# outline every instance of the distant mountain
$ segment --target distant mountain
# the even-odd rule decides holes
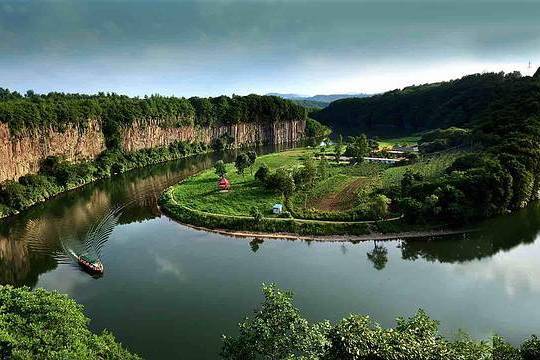
[[[336,100],[350,98],[363,98],[371,95],[361,93],[355,94],[336,94],[322,95],[308,96],[296,94],[269,93],[268,95],[276,96],[291,100],[295,100],[296,101],[300,100],[310,102],[314,102],[319,103],[328,104]]]

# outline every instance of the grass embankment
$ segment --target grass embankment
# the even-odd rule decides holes
[[[218,177],[212,169],[198,174],[167,190],[161,200],[164,210],[182,222],[206,228],[268,232],[282,232],[315,235],[346,234],[361,235],[373,232],[397,232],[412,229],[396,219],[400,214],[391,212],[386,216],[393,221],[377,221],[369,207],[369,199],[389,188],[399,186],[399,180],[407,170],[412,170],[423,174],[427,177],[437,177],[455,158],[458,154],[450,154],[426,159],[412,165],[393,167],[381,164],[363,163],[354,165],[329,162],[325,165],[324,175],[312,184],[298,188],[290,198],[288,209],[292,215],[284,217],[272,213],[272,205],[285,202],[281,194],[262,185],[253,175],[262,164],[266,164],[272,172],[279,168],[301,168],[306,159],[315,155],[320,150],[310,149],[298,149],[258,157],[255,164],[242,175],[237,174],[232,163],[227,165],[227,177],[231,183],[231,189],[225,193],[217,188]],[[255,207],[263,214],[263,219],[258,221],[251,215]],[[319,160],[317,166],[321,165]]]

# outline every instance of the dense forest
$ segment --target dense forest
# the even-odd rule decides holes
[[[162,126],[174,127],[188,125],[208,126],[246,122],[269,122],[287,120],[302,119],[306,118],[306,111],[302,106],[276,96],[262,96],[256,95],[207,98],[192,97],[192,98],[165,97],[157,95],[147,96],[143,98],[101,93],[95,95],[52,93],[40,95],[30,91],[23,95],[0,87],[0,121],[9,125],[12,134],[16,134],[27,128],[51,126],[60,130],[70,123],[84,126],[90,118],[101,119],[109,148],[117,146],[117,133],[120,126],[129,126],[135,119],[159,119]]]
[[[508,94],[515,92],[515,88],[523,86],[527,79],[522,77],[517,71],[513,73],[489,73],[469,75],[457,80],[438,83],[407,87],[403,89],[391,91],[370,97],[342,99],[331,103],[328,107],[314,114],[314,118],[331,127],[337,132],[346,134],[364,132],[375,135],[386,135],[403,134],[438,128],[444,128],[452,126],[465,126],[489,115],[494,109],[492,105],[496,102],[503,103]]]
[[[163,127],[174,127],[192,125],[204,127],[234,124],[242,122],[267,122],[301,120],[306,118],[306,109],[290,101],[274,96],[260,96],[256,95],[207,98],[194,97],[190,98],[165,97],[156,95],[142,98],[100,93],[96,95],[53,93],[40,95],[30,91],[23,95],[0,87],[0,122],[8,124],[12,136],[17,136],[27,129],[38,129],[51,127],[60,131],[71,125],[77,125],[82,131],[89,122],[89,118],[101,121],[107,148],[96,160],[71,163],[59,157],[50,157],[43,160],[38,174],[29,174],[15,181],[6,181],[0,184],[0,217],[14,213],[61,192],[87,183],[96,179],[106,177],[139,167],[214,150],[219,151],[229,148],[234,140],[225,135],[216,139],[210,144],[176,141],[165,147],[145,149],[130,153],[123,151],[120,145],[120,128],[129,126],[135,120],[144,121],[155,120]]]
[[[460,222],[485,218],[525,206],[532,200],[538,199],[540,192],[540,69],[533,77],[523,77],[516,73],[472,75],[452,82],[410,88],[368,99],[339,101],[335,106],[343,107],[346,101],[352,101],[358,118],[373,120],[367,126],[372,126],[386,116],[395,116],[380,124],[390,124],[392,119],[396,121],[393,125],[412,132],[424,128],[442,128],[465,125],[469,129],[451,128],[427,132],[420,141],[421,148],[437,150],[444,146],[467,145],[469,150],[446,168],[444,176],[434,179],[423,178],[420,174],[409,172],[403,176],[400,189],[394,189],[388,196],[395,200],[409,222],[420,222],[438,220]],[[331,123],[340,124],[342,118],[336,116]],[[360,122],[355,129],[364,129],[365,123]]]

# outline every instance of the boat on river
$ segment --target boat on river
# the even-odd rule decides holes
[[[103,274],[104,270],[104,267],[102,263],[97,259],[85,254],[83,254],[76,257],[79,265],[86,271],[90,273],[97,274]]]

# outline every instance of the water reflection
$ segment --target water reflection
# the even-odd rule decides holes
[[[386,247],[382,244],[378,244],[377,241],[374,241],[374,247],[371,251],[367,253],[367,259],[373,263],[373,267],[377,270],[383,270],[388,262],[388,251]]]
[[[96,329],[108,328],[114,332],[124,344],[148,358],[183,358],[214,359],[219,348],[220,334],[235,332],[237,322],[260,301],[259,285],[263,282],[275,282],[284,288],[293,289],[300,307],[314,320],[340,318],[351,312],[369,314],[385,325],[392,325],[396,315],[411,315],[420,307],[424,308],[450,332],[464,327],[475,337],[489,336],[495,330],[516,342],[536,331],[540,315],[540,268],[537,260],[540,255],[540,241],[536,241],[540,226],[540,205],[535,205],[511,215],[491,220],[472,233],[425,239],[345,243],[329,243],[276,240],[238,239],[185,227],[160,214],[157,202],[162,189],[214,163],[211,155],[196,158],[149,167],[96,183],[60,196],[17,217],[0,222],[0,283],[5,284],[39,286],[67,293],[83,304]],[[72,261],[66,261],[61,242],[67,239],[87,239],[97,223],[119,206],[123,207],[117,226],[103,246],[103,261],[107,269],[105,276],[97,281],[75,269]]]
[[[109,236],[87,241],[97,234],[92,232],[96,225],[117,209],[122,208],[121,214],[110,223],[106,232],[110,235],[115,225],[141,222],[159,217],[158,199],[164,189],[203,169],[211,167],[217,158],[222,158],[226,161],[232,161],[236,155],[236,151],[222,154],[203,155],[135,170],[110,179],[106,179],[60,195],[53,199],[37,205],[17,216],[0,221],[0,284],[25,285],[34,287],[40,274],[53,270],[60,264],[73,264],[73,258],[66,255],[72,250],[76,253],[87,251],[98,252]],[[275,147],[258,148],[259,154],[274,151]],[[92,249],[91,245],[96,245],[97,249]]]

